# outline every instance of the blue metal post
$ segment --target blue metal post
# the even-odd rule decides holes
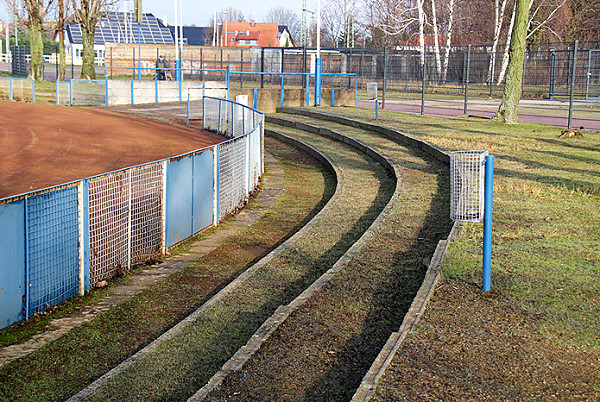
[[[89,225],[89,179],[84,179],[83,182],[83,242],[84,256],[83,261],[84,267],[84,291],[90,291],[90,248]]]
[[[179,100],[181,103],[182,99],[182,82],[180,79],[179,84]]]
[[[179,60],[175,60],[175,80],[178,81],[181,79],[180,74],[180,62]]]
[[[483,251],[483,270],[482,291],[491,291],[491,264],[492,242],[492,221],[493,187],[494,155],[487,155],[485,162],[485,176],[484,199],[484,228]]]
[[[332,88],[331,97],[331,107],[335,107],[335,88]]]
[[[256,110],[257,106],[257,93],[258,89],[256,88],[254,88],[254,93],[253,106]]]
[[[375,102],[375,107],[376,115],[375,113],[376,119],[377,121],[378,119],[378,99],[376,95]]]
[[[56,105],[59,105],[59,83],[58,78],[55,84],[55,91]]]
[[[138,80],[141,80],[141,25],[138,21]]]
[[[322,58],[318,57],[320,58],[316,58],[315,79],[315,106],[320,106],[321,102],[321,96],[322,74]]]
[[[354,74],[355,80],[355,107],[357,107],[358,96],[357,95],[357,76],[358,75]]]
[[[284,75],[282,72],[281,77],[280,96],[280,107],[284,107]]]
[[[131,105],[134,105],[134,80],[131,80]]]
[[[108,106],[109,104],[109,98],[108,81],[108,77],[105,76],[105,106]]]
[[[72,83],[73,85],[73,80],[72,78],[69,84],[69,94],[70,104],[72,107],[73,103],[73,90]],[[11,99],[12,101],[12,96]],[[11,93],[12,95],[12,92]]]
[[[11,77],[9,80],[9,98],[12,102],[13,98],[13,80]]]
[[[310,101],[310,88],[309,84],[310,80],[310,76],[308,73],[306,76],[306,93],[305,97],[306,101],[306,105],[308,108]]]
[[[29,277],[29,266],[28,249],[29,245],[28,216],[28,199],[29,198],[25,197],[24,202],[24,255],[25,277],[25,317],[26,321],[30,316],[29,311],[30,286],[29,285],[30,278]]]
[[[153,81],[155,82],[155,103],[158,103],[158,80]]]
[[[188,91],[187,104],[186,121],[186,125],[189,125],[189,121],[190,107],[190,95]]]
[[[35,103],[35,84],[33,78],[31,81],[32,97],[32,103]]]
[[[202,101],[202,128],[204,129],[206,128],[205,119],[205,99],[203,96]]]

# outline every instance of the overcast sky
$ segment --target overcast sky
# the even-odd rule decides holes
[[[299,17],[301,16],[302,0],[291,0],[287,1],[283,4],[276,0],[229,0],[212,3],[207,1],[189,0],[181,0],[183,12],[183,24],[186,25],[196,24],[198,26],[207,26],[210,18],[218,6],[218,13],[222,9],[226,9],[230,7],[236,8],[242,11],[247,19],[254,19],[258,22],[261,22],[270,8],[282,5],[287,8],[295,12]],[[174,0],[143,0],[143,6],[144,12],[153,14],[157,17],[161,19],[166,15],[168,23],[172,23],[174,18]],[[0,2],[0,17],[3,21],[7,22],[7,13],[3,2]],[[128,9],[133,7],[133,0],[127,0]],[[312,3],[316,4],[316,0],[308,0],[309,8],[312,8]],[[118,10],[124,9],[122,3]]]

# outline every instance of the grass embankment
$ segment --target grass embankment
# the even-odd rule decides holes
[[[332,176],[312,159],[288,146],[269,139],[266,146],[285,166],[285,191],[275,207],[248,229],[230,239],[222,246],[196,263],[181,270],[164,281],[142,292],[123,304],[112,309],[107,313],[71,331],[59,339],[44,346],[35,352],[0,368],[0,400],[58,400],[67,398],[147,344],[191,312],[252,263],[303,226],[306,221],[317,212],[330,196],[333,185]],[[210,270],[202,269],[206,266],[215,268]]]
[[[327,127],[356,139],[375,148],[400,168],[398,192],[380,219],[372,237],[368,238],[360,251],[352,257],[350,263],[339,271],[328,284],[291,315],[266,343],[241,372],[232,374],[209,399],[216,400],[349,400],[369,367],[392,332],[397,330],[421,283],[429,260],[439,240],[447,235],[450,229],[450,221],[447,216],[448,202],[448,173],[444,166],[387,138],[361,130],[299,116],[283,116],[306,123]]]
[[[444,279],[417,330],[401,348],[379,391],[381,400],[454,398],[543,399],[551,398],[597,400],[600,394],[600,224],[600,134],[584,132],[585,138],[557,138],[561,129],[546,126],[523,124],[509,126],[490,123],[477,119],[450,119],[381,112],[379,124],[398,128],[450,150],[484,149],[497,156],[495,164],[492,281],[492,292],[480,292],[482,224],[466,224],[458,240],[451,245],[442,269]],[[327,112],[372,119],[373,111],[337,108]]]
[[[246,343],[265,320],[273,314],[278,306],[287,304],[311,284],[324,272],[329,269],[360,236],[377,216],[390,197],[389,182],[383,168],[368,157],[352,148],[320,137],[307,136],[303,139],[327,154],[338,168],[340,184],[336,193],[328,205],[319,215],[316,222],[306,227],[281,252],[264,263],[227,295],[206,309],[172,338],[158,345],[152,353],[139,359],[96,392],[90,400],[102,400],[113,399],[115,395],[127,400],[137,398],[142,395],[147,400],[182,400],[192,395],[206,383],[238,349]],[[218,266],[203,265],[197,267],[202,270],[219,270]]]

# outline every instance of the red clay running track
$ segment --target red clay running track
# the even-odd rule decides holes
[[[147,120],[129,117],[97,109],[0,101],[0,198],[7,197],[68,182],[130,166],[158,160],[215,144],[224,141],[222,136],[176,124],[167,125]]]

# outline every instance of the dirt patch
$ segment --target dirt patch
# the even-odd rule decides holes
[[[40,189],[131,166],[174,156],[218,143],[223,141],[223,137],[216,134],[179,124],[167,125],[152,121],[130,117],[95,108],[68,107],[40,104],[21,103],[2,101],[0,105],[0,198]]]

